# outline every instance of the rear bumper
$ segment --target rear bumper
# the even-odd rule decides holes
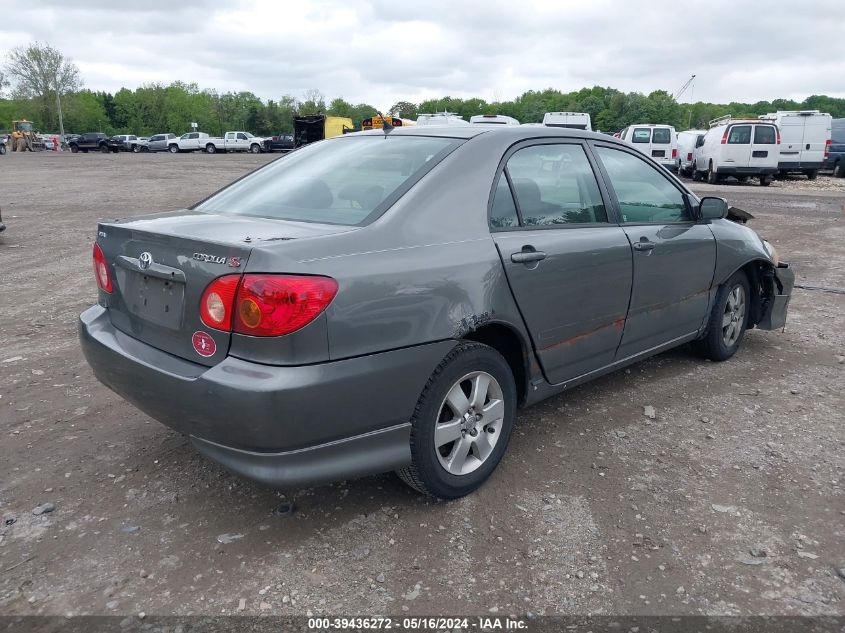
[[[269,485],[284,487],[387,471],[410,463],[408,439],[410,416],[430,374],[455,343],[449,340],[345,360],[293,367],[269,366],[229,357],[210,368],[178,358],[138,341],[113,327],[106,309],[96,305],[80,315],[79,332],[82,349],[98,380],[157,421],[189,436],[200,451],[238,473]]]
[[[715,170],[719,175],[736,176],[757,176],[774,175],[778,173],[779,169],[778,167],[756,167],[752,166],[746,167],[732,167],[720,166]]]
[[[786,323],[788,307],[794,285],[794,272],[792,268],[788,267],[788,264],[782,263],[781,266],[774,269],[775,279],[775,293],[770,303],[767,307],[756,327],[765,330],[774,330],[783,328]]]
[[[824,165],[824,161],[810,162],[805,161],[797,162],[782,162],[784,161],[778,163],[778,169],[781,171],[809,171],[822,169]]]

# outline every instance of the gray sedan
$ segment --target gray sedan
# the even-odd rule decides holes
[[[681,344],[690,343],[706,358],[722,362],[737,352],[747,328],[778,329],[784,325],[794,274],[769,245],[748,227],[728,219],[728,204],[720,198],[699,199],[667,171],[629,146],[606,136],[569,129],[505,126],[498,128],[402,128],[353,134],[314,144],[268,164],[190,209],[100,224],[93,255],[99,302],[80,316],[81,346],[98,379],[150,416],[188,436],[199,451],[238,474],[274,487],[293,487],[393,470],[418,491],[445,499],[473,492],[493,471],[506,451],[518,406],[527,406],[579,384]]]

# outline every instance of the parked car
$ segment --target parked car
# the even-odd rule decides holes
[[[112,151],[108,143],[108,138],[105,133],[100,132],[96,133],[85,133],[77,136],[69,141],[69,145],[71,152],[75,153],[82,152],[86,153],[90,150],[99,151],[106,153]]]
[[[625,128],[620,134],[619,138],[632,144],[635,148],[653,159],[667,169],[674,171],[677,167],[677,139],[674,127],[668,125],[652,124],[637,124]]]
[[[92,253],[99,300],[79,317],[82,350],[98,379],[152,417],[189,436],[197,450],[235,472],[274,487],[293,487],[393,470],[418,491],[444,498],[460,497],[482,485],[505,453],[518,405],[528,405],[662,351],[691,341],[704,357],[721,362],[736,353],[748,328],[779,329],[784,325],[794,276],[770,245],[748,227],[726,219],[730,209],[723,198],[699,198],[651,158],[608,136],[569,129],[467,126],[377,130],[338,137],[297,150],[296,159],[276,161],[239,180],[190,209],[100,223]]]
[[[282,152],[288,152],[294,150],[294,139],[293,134],[285,133],[280,132],[277,136],[276,134],[266,141],[265,146],[266,151],[275,152],[275,151]]]
[[[832,119],[831,136],[829,147],[825,164],[825,168],[831,170],[834,176],[841,177],[845,177],[845,118]]]
[[[213,137],[206,138],[201,141],[204,145],[204,150],[208,153],[239,151],[244,151],[252,153],[259,153],[265,149],[265,144],[268,139],[261,137],[257,137],[248,132],[240,131],[231,131],[225,133],[223,138]]]
[[[174,133],[160,133],[150,137],[145,149],[143,146],[140,151],[168,151],[171,142],[178,138]]]
[[[543,118],[543,125],[550,127],[557,127],[592,131],[590,113],[570,112],[546,112]]]
[[[790,173],[803,173],[811,180],[816,178],[819,170],[823,167],[831,138],[831,115],[814,110],[805,111],[780,111],[760,116],[761,120],[770,121],[777,125],[780,132],[780,146],[778,164],[779,175],[784,176]]]
[[[762,186],[768,186],[779,169],[778,164],[780,134],[776,125],[756,119],[744,120],[725,116],[711,121],[709,131],[697,142],[694,178],[706,177],[708,183],[716,183],[729,176],[735,177],[741,182],[745,182],[751,177],[757,177]]]
[[[493,114],[484,114],[480,115],[474,115],[470,117],[470,124],[503,125],[520,125],[520,122],[516,119],[510,116]]]
[[[695,164],[695,151],[697,142],[705,136],[707,130],[688,130],[677,133],[677,157],[676,170],[682,175],[688,177],[692,177]]]
[[[142,139],[135,135],[123,134],[125,135],[116,135],[111,138],[118,143],[118,146],[121,151],[130,151],[136,153],[141,152],[144,144]]]
[[[168,143],[167,148],[170,153],[191,152],[205,149],[206,140],[210,138],[209,134],[202,132],[192,132],[184,134],[177,139],[171,139]]]

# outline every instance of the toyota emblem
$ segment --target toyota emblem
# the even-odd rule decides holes
[[[139,255],[138,264],[140,269],[145,270],[149,269],[153,262],[152,254],[148,252],[144,252]]]

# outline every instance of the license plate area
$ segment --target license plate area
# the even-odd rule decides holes
[[[652,150],[652,155],[653,157],[657,157],[664,158],[665,156],[665,150]]]
[[[124,302],[128,311],[133,315],[145,321],[171,329],[179,329],[182,323],[184,296],[184,283],[163,279],[123,269],[117,267],[116,271]]]
[[[753,150],[752,157],[757,158],[766,158],[768,155],[768,151],[754,151]]]

